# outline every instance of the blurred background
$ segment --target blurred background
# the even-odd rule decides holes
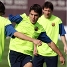
[[[29,13],[28,11],[29,11],[29,9],[31,5],[37,3],[37,4],[40,4],[42,6],[45,1],[49,1],[53,3],[54,6],[54,12],[53,13],[55,15],[59,17],[62,19],[62,21],[65,27],[66,33],[67,33],[67,0],[0,0],[0,1],[2,1],[4,4],[6,8],[6,14],[5,14],[5,17],[8,17],[10,14],[17,15],[17,14],[27,13],[28,16],[28,13]],[[9,67],[7,62],[7,53],[8,53],[8,47],[9,45],[8,44],[9,44],[9,40],[6,40],[6,43],[5,43],[5,51],[3,56],[3,61],[0,63],[0,67]],[[58,44],[59,43],[60,49],[62,52],[67,60],[65,53],[63,53],[63,46],[60,45],[62,44],[61,40],[59,40]],[[67,67],[67,65],[66,64],[62,66],[60,65],[60,61],[58,65],[58,67]],[[66,39],[67,39],[67,34],[66,34]],[[44,63],[44,67],[46,67]],[[61,38],[59,37],[59,39]],[[58,60],[59,61],[59,60]]]
[[[67,25],[66,21],[67,21],[66,17],[67,7],[66,8],[67,4],[67,0],[0,0],[1,1],[3,2],[6,8],[6,12],[5,16],[9,16],[9,14],[14,14],[12,15],[20,14],[24,13],[24,12],[28,14],[29,9],[31,5],[37,3],[41,5],[42,6],[45,1],[49,1],[53,3],[54,7],[54,12],[53,13],[62,19],[64,25]]]

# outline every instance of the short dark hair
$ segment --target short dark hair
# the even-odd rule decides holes
[[[31,10],[33,10],[40,15],[39,16],[43,15],[42,14],[42,7],[38,4],[33,4],[30,8],[29,12],[31,12]]]
[[[5,12],[5,8],[4,4],[0,1],[0,14],[1,12],[4,16]]]
[[[47,1],[43,4],[42,9],[46,8],[50,8],[53,12],[54,7],[53,9],[53,4],[50,2]]]

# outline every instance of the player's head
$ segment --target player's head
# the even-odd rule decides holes
[[[35,24],[33,23],[37,22],[38,18],[42,15],[42,7],[38,4],[33,4],[30,8],[29,12],[29,16],[32,23]]]
[[[53,11],[53,4],[50,2],[46,1],[43,5],[42,7],[43,11],[44,14],[46,18],[50,18],[51,15]]]
[[[0,15],[4,15],[5,13],[5,8],[4,4],[0,1]]]

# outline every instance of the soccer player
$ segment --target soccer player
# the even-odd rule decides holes
[[[4,49],[4,41],[7,36],[19,38],[23,40],[27,40],[34,43],[35,44],[41,45],[41,41],[39,40],[28,37],[22,33],[17,32],[13,27],[10,21],[7,19],[3,17],[2,17],[5,13],[5,8],[4,4],[0,1],[0,62],[2,60],[2,56]]]
[[[58,42],[58,36],[60,34],[61,39],[64,45],[64,52],[66,52],[67,55],[67,44],[66,44],[66,38],[65,38],[65,34],[66,34],[63,24],[60,18],[52,14],[53,11],[53,4],[51,2],[48,2],[48,1],[43,4],[42,9],[43,10],[43,15],[38,19],[38,23],[41,24],[43,27],[45,29],[46,33],[56,45],[58,47],[57,41]],[[37,47],[37,50],[38,50],[38,55],[37,56],[34,56],[33,64],[34,66],[33,67],[43,67],[43,63],[45,62],[46,63],[46,67],[57,67],[58,64],[58,56],[57,53],[53,51],[53,50],[45,43],[42,44],[42,46],[39,47]],[[63,66],[63,63],[61,62]],[[60,57],[61,58],[61,56]],[[61,45],[62,46],[62,45]],[[60,60],[61,61],[61,60]]]
[[[20,16],[24,19],[18,24],[17,24],[15,29],[20,32],[22,32],[27,35],[34,38],[37,38],[48,44],[49,45],[45,45],[51,47],[51,49],[55,51],[60,57],[60,61],[64,64],[64,60],[65,61],[63,57],[63,56],[59,50],[49,37],[47,36],[45,31],[43,27],[42,28],[42,24],[41,26],[37,21],[39,17],[40,17],[42,13],[42,9],[40,5],[36,4],[35,4],[31,6],[29,11],[29,15],[28,17],[25,13]],[[9,49],[10,50],[9,55],[10,63],[11,67],[33,67],[32,62],[33,50],[34,46],[33,48],[33,43],[32,43],[28,41],[24,41],[23,39],[23,41],[17,38],[12,39],[14,38],[12,38],[10,42]],[[11,21],[16,19],[18,18],[16,16],[16,18],[13,16],[9,17],[9,18]],[[45,48],[47,49],[48,48],[44,47]],[[44,52],[45,53],[47,50]],[[14,22],[16,21],[12,21]],[[19,18],[18,19],[19,21]],[[39,59],[40,61],[40,58]]]

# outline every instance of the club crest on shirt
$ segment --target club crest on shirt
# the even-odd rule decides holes
[[[34,30],[37,31],[38,31],[38,27],[35,27]]]
[[[55,23],[52,23],[52,26],[55,26]]]

